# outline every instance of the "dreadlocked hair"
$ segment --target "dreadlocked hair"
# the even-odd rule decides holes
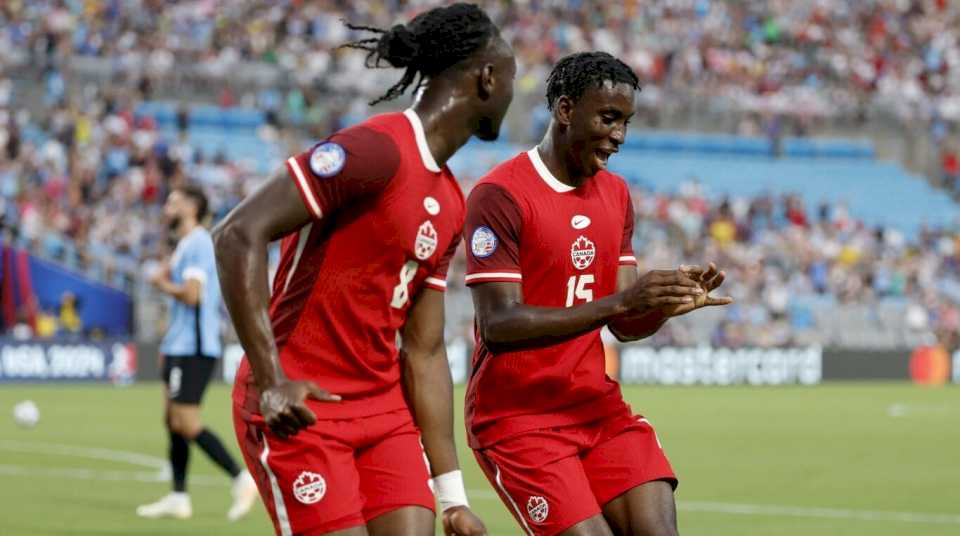
[[[579,99],[589,87],[602,87],[605,82],[609,81],[615,84],[624,83],[629,85],[635,90],[640,90],[639,78],[630,67],[615,57],[605,52],[584,52],[569,55],[559,60],[551,72],[547,80],[547,99],[548,109],[552,110],[558,98],[565,95],[574,100]]]
[[[384,68],[383,61],[395,68],[406,68],[403,77],[380,97],[370,102],[370,106],[402,95],[412,85],[415,94],[426,78],[438,74],[457,64],[487,44],[490,38],[499,34],[498,30],[486,13],[474,4],[457,3],[448,6],[435,8],[420,14],[406,24],[398,24],[387,30],[379,28],[346,23],[347,28],[378,34],[377,36],[346,43],[337,48],[361,49],[368,52],[365,63],[368,68]]]

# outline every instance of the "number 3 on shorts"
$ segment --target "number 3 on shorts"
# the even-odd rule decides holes
[[[400,270],[398,285],[394,287],[391,305],[393,308],[402,309],[409,301],[409,295],[410,291],[409,286],[416,274],[419,267],[419,263],[412,261],[407,261]]]

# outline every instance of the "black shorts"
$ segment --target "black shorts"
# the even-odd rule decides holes
[[[163,379],[167,387],[170,400],[178,403],[199,405],[211,378],[217,359],[200,356],[164,356]]]

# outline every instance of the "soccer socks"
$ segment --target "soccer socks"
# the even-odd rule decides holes
[[[227,451],[217,436],[205,427],[194,439],[195,443],[218,465],[221,467],[235,479],[240,473],[240,469],[233,458]]]
[[[185,492],[186,488],[186,473],[189,457],[189,442],[181,435],[170,431],[169,436],[170,440],[169,457],[172,469],[173,487],[174,492]]]

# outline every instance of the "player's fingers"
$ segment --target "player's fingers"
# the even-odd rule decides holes
[[[725,278],[725,273],[721,271],[711,278],[712,279],[707,280],[705,284],[708,290],[713,290],[717,288],[724,282]]]
[[[285,440],[288,436],[288,431],[287,427],[275,419],[265,421],[268,427],[272,433]]]
[[[708,266],[706,270],[701,276],[700,281],[708,281],[714,277],[715,277],[718,271],[716,265],[711,262]]]
[[[695,287],[672,285],[667,286],[653,288],[654,296],[694,296],[702,294],[703,290],[699,286]]]
[[[732,297],[708,297],[704,304],[706,306],[719,306],[732,304],[734,300]]]
[[[289,436],[296,435],[300,428],[299,423],[288,406],[282,411],[278,413],[275,420],[276,426]]]
[[[679,272],[674,272],[667,279],[665,283],[673,285],[676,285],[699,288],[700,284],[698,280]]]
[[[690,296],[660,296],[652,300],[652,306],[657,307],[675,305],[691,304],[695,300]]]
[[[478,519],[476,523],[472,524],[467,532],[467,536],[487,536],[486,527]]]
[[[343,398],[338,395],[333,394],[321,388],[312,382],[306,382],[309,398],[320,401],[331,402],[338,402]]]
[[[704,267],[697,265],[680,265],[679,271],[693,278],[700,278],[704,274],[706,270]]]
[[[309,408],[304,405],[295,405],[297,406],[292,406],[291,411],[299,423],[302,428],[315,424],[316,420],[316,416]]]

